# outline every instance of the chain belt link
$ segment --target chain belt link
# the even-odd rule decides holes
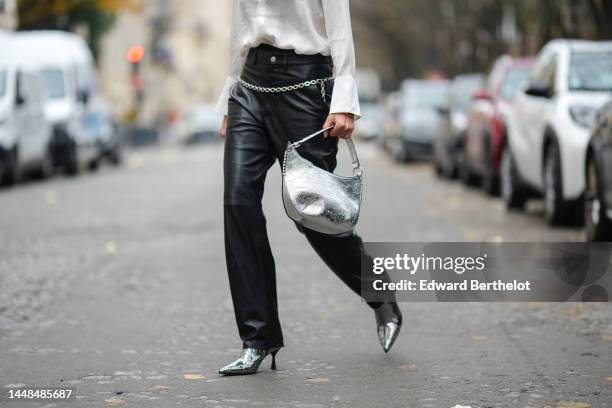
[[[325,83],[335,79],[332,75],[331,77],[315,79],[306,81],[296,84],[284,86],[276,87],[264,87],[252,84],[246,81],[239,77],[238,80],[239,83],[246,88],[257,92],[268,93],[279,93],[293,91],[301,89],[310,86],[315,86],[319,84],[323,101],[326,102],[325,87],[324,88]]]

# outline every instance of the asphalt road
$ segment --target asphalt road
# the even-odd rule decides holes
[[[20,386],[76,387],[77,401],[52,404],[0,401],[0,406],[157,407],[421,407],[612,407],[612,308],[607,304],[465,304],[403,303],[404,329],[392,351],[385,356],[376,339],[373,313],[324,266],[282,211],[279,170],[275,165],[268,179],[265,204],[270,236],[277,262],[280,312],[286,347],[277,355],[278,371],[270,371],[267,359],[257,376],[221,378],[216,369],[237,357],[240,351],[225,271],[222,229],[222,146],[216,145],[186,149],[171,147],[131,152],[123,169],[108,168],[74,178],[56,176],[51,180],[0,191],[0,391]],[[365,200],[359,231],[366,241],[461,241],[466,240],[549,241],[580,240],[581,232],[575,229],[550,229],[543,223],[541,202],[531,205],[527,214],[507,214],[499,202],[451,183],[436,180],[427,164],[398,166],[371,145],[358,145],[365,168]]]

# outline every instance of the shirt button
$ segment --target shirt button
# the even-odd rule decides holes
[[[272,63],[275,63],[277,60],[278,59],[274,56],[273,55],[270,59],[271,64]]]

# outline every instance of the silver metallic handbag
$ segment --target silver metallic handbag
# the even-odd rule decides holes
[[[297,148],[307,141],[332,128],[330,127],[316,132],[293,143],[288,143],[284,156],[282,171],[282,193],[285,210],[288,216],[299,224],[309,229],[333,236],[344,236],[352,234],[359,217],[362,197],[362,171],[352,139],[345,139],[351,156],[353,168],[353,176],[344,176],[336,175],[318,167],[299,155]]]

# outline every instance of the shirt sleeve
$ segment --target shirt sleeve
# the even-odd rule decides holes
[[[224,115],[227,115],[228,107],[229,91],[232,86],[236,83],[243,65],[246,59],[246,55],[241,55],[243,54],[240,49],[239,32],[240,28],[238,0],[233,0],[232,11],[232,16],[230,32],[230,44],[229,67],[229,73],[214,110]]]
[[[331,104],[330,113],[352,113],[357,120],[360,116],[360,110],[357,86],[355,76],[355,55],[350,16],[349,0],[322,0],[323,12],[328,40],[335,71],[335,78]]]

